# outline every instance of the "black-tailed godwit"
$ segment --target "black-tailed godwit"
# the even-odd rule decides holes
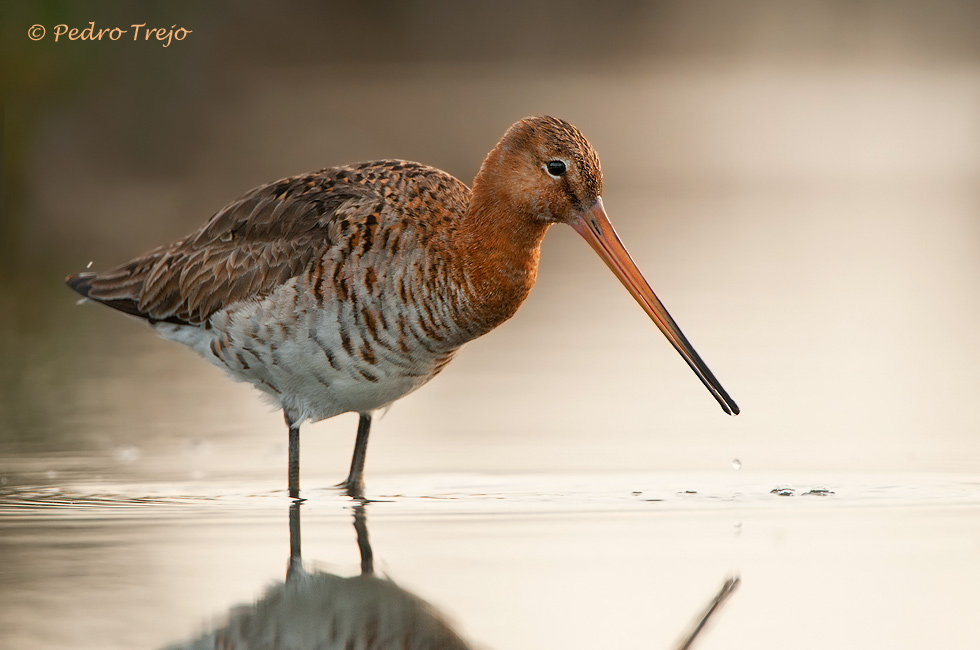
[[[598,156],[584,136],[569,123],[550,117],[533,117],[515,123],[485,159],[471,189],[444,171],[416,163],[391,159],[330,168],[257,187],[219,211],[198,231],[107,271],[70,276],[66,283],[83,296],[148,322],[161,336],[185,344],[236,379],[254,384],[282,408],[289,431],[289,494],[299,497],[299,426],[351,411],[361,415],[350,472],[343,486],[351,496],[362,496],[364,463],[372,413],[422,386],[440,372],[462,345],[490,331],[514,315],[535,282],[541,241],[551,224],[568,223],[590,244],[648,314],[729,415],[740,411],[695,351],[638,270],[605,214],[601,197],[602,180]]]

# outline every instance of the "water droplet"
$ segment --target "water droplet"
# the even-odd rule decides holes
[[[88,269],[92,267],[93,265],[93,261],[89,261],[86,267]]]
[[[795,492],[794,488],[788,487],[784,487],[780,486],[780,487],[773,488],[770,492],[771,494],[775,494],[779,496],[793,496]]]
[[[0,485],[6,485],[7,483],[7,478],[5,477],[0,477]]]
[[[58,476],[57,472],[53,470],[50,470],[46,472],[46,476],[48,480],[54,479]]]
[[[731,463],[732,469],[737,471],[741,469],[742,468],[742,464],[740,460],[736,458],[737,459],[733,459]]]

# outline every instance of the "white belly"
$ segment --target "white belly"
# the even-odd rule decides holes
[[[261,301],[237,304],[212,316],[209,328],[158,323],[153,326],[162,337],[188,345],[206,359],[224,370],[235,380],[249,382],[264,392],[297,423],[322,420],[346,412],[369,412],[386,406],[420,387],[440,371],[456,350],[431,351],[416,341],[406,352],[397,345],[393,333],[380,332],[376,340],[363,336],[348,304],[338,303],[317,309],[306,309],[301,298],[298,302],[291,297],[292,285],[286,285]]]

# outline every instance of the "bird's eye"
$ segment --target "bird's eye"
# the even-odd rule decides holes
[[[546,165],[546,171],[552,176],[556,178],[563,175],[566,171],[566,166],[564,162],[560,160],[551,160]]]

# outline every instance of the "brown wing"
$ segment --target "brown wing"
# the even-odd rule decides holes
[[[383,200],[376,191],[366,185],[347,182],[337,175],[342,169],[329,169],[309,175],[291,178],[254,189],[218,212],[200,229],[183,240],[156,249],[118,267],[99,273],[85,273],[67,278],[69,286],[85,296],[119,310],[155,322],[161,321],[194,325],[204,323],[213,313],[237,301],[264,296],[289,279],[303,273],[331,243],[328,231],[331,223],[338,220],[357,221],[357,216],[377,213]]]

